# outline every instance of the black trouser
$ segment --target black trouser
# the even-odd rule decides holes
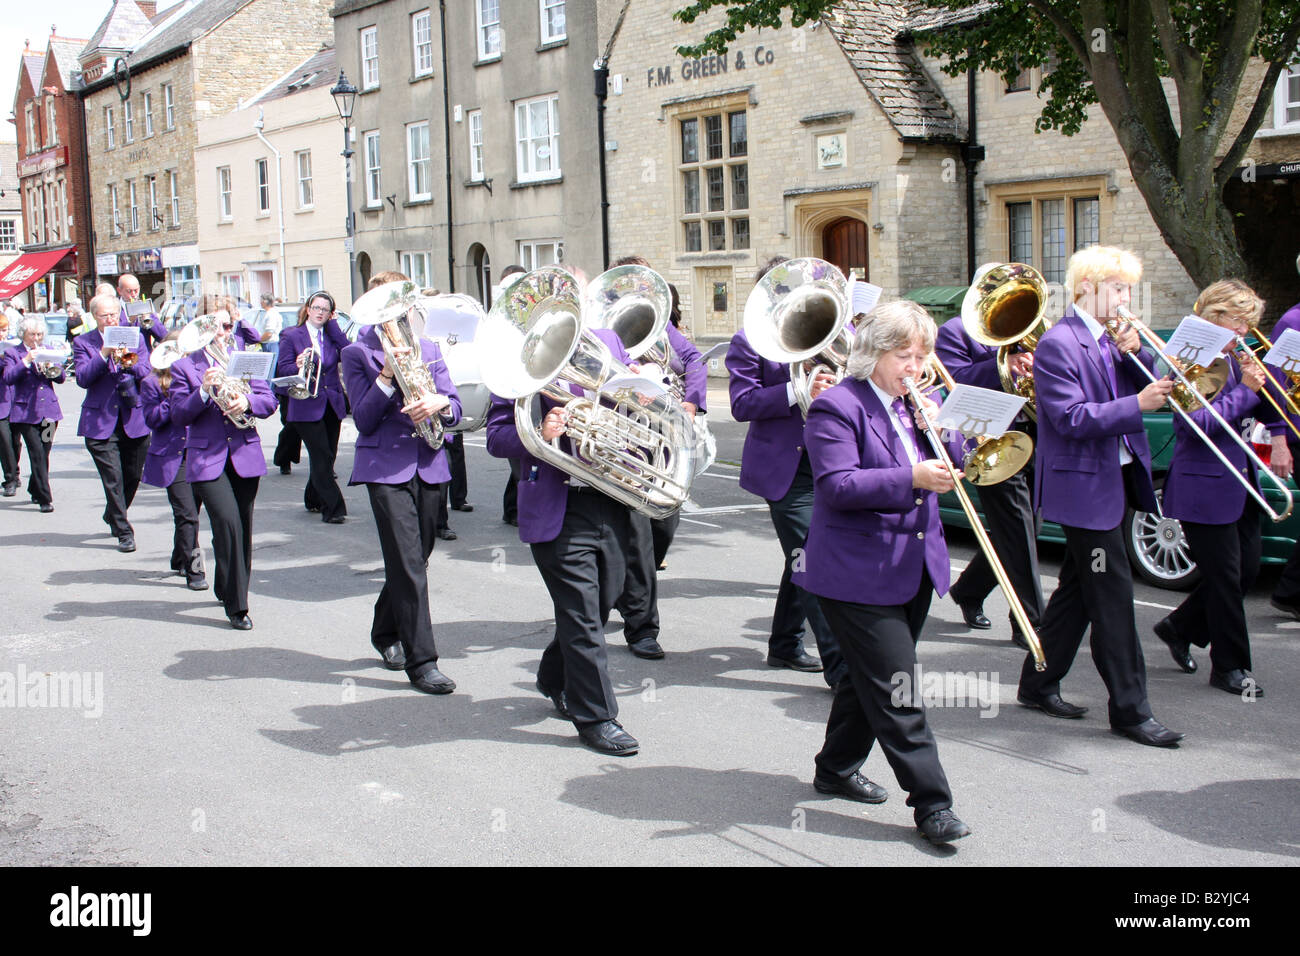
[[[1244,600],[1258,573],[1261,550],[1261,536],[1258,507],[1248,499],[1242,517],[1235,523],[1215,525],[1182,521],[1181,525],[1193,557],[1201,571],[1201,578],[1194,589],[1168,617],[1178,637],[1200,647],[1209,646],[1214,671],[1251,670],[1251,656]]]
[[[651,519],[653,538],[654,563],[655,569],[663,564],[667,553],[675,536],[680,520],[680,510],[663,519]]]
[[[629,644],[646,639],[657,639],[660,629],[657,601],[657,565],[654,561],[654,546],[651,518],[634,511],[629,511],[629,537],[626,555],[626,570],[623,588],[615,606],[623,617],[625,638]]]
[[[451,478],[449,485],[451,507],[457,509],[467,503],[467,478],[463,435],[459,433],[447,433],[448,440],[444,442],[447,455]]]
[[[952,808],[952,796],[926,717],[917,675],[916,647],[931,600],[934,586],[925,571],[915,598],[901,606],[868,605],[821,598],[822,609],[836,636],[846,664],[847,676],[836,687],[823,748],[816,758],[818,770],[845,778],[860,769],[877,739],[899,783],[909,794],[907,801],[918,822],[938,810]],[[906,677],[906,684],[899,682],[898,675]]]
[[[769,641],[769,656],[790,659],[802,652],[805,619],[812,628],[822,661],[824,678],[829,686],[835,687],[846,672],[836,639],[823,614],[817,597],[796,586],[791,580],[792,566],[798,550],[802,554],[809,528],[813,504],[813,479],[806,451],[802,457],[790,489],[782,499],[768,502],[770,515],[785,557],[785,565],[778,592]]]
[[[247,613],[253,549],[253,513],[260,477],[246,478],[238,475],[228,458],[223,473],[213,480],[189,482],[196,500],[207,511],[212,532],[215,559],[214,594],[223,603],[228,617]]]
[[[1037,629],[1042,617],[1044,601],[1039,575],[1036,541],[1041,522],[1033,512],[1030,491],[1034,466],[1030,464],[1015,475],[999,483],[980,487],[978,493],[990,541],[1032,625]],[[982,550],[978,551],[949,592],[958,604],[980,604],[998,584],[992,568]],[[1012,617],[1011,622],[1012,633],[1017,634],[1021,630]]]
[[[85,443],[98,471],[106,501],[104,520],[119,539],[134,533],[128,518],[127,512],[133,501],[138,488],[152,435],[147,433],[139,438],[129,438],[120,419],[113,434],[105,439],[85,438]]]
[[[315,421],[303,421],[293,423],[309,455],[309,476],[304,491],[304,504],[308,510],[319,510],[324,520],[347,515],[346,502],[334,474],[341,424],[332,407],[327,403],[322,419]]]
[[[1060,682],[1069,671],[1084,635],[1091,624],[1090,645],[1093,661],[1109,692],[1109,719],[1113,727],[1138,725],[1152,716],[1147,694],[1145,663],[1136,628],[1132,579],[1122,525],[1103,531],[1064,526],[1066,552],[1058,578],[1059,584],[1049,600],[1038,632],[1046,663],[1046,671],[1036,672],[1032,657],[1026,654],[1019,685],[1019,693],[1035,701],[1060,692]]]
[[[49,457],[53,438],[58,423],[52,422],[41,424],[20,424],[11,422],[11,428],[27,446],[30,474],[26,490],[37,504],[53,504],[49,480]]]
[[[1284,605],[1300,609],[1300,539],[1297,539],[1296,544],[1278,579],[1272,594],[1272,599]],[[1300,447],[1289,442],[1288,447],[1298,467],[1300,467]]]
[[[628,508],[592,489],[569,489],[563,526],[555,540],[531,544],[532,554],[554,604],[555,635],[543,653],[538,672],[538,682],[551,694],[563,689],[575,724],[587,724],[616,718],[619,709],[607,668],[607,650],[602,627],[622,589],[626,575],[625,556],[628,551]]]
[[[295,424],[287,421],[288,399],[281,397],[279,415],[282,426],[273,455],[273,464],[280,468],[293,464],[299,463],[302,449],[302,440]]]
[[[173,549],[170,564],[172,570],[185,575],[188,582],[205,578],[201,549],[198,544],[199,513],[194,493],[186,478],[186,463],[183,457],[180,468],[175,478],[166,490],[174,521]]]
[[[19,457],[21,450],[21,440],[16,426],[11,428],[9,419],[0,419],[0,467],[3,473],[3,485],[16,486],[20,480]]]
[[[519,459],[511,458],[507,460],[510,467],[510,472],[503,495],[503,520],[509,522],[517,522],[518,515],[517,488],[521,467]]]
[[[406,673],[414,681],[436,667],[438,656],[433,632],[426,564],[435,544],[435,526],[441,485],[426,483],[417,474],[403,484],[368,483],[367,488],[379,537],[385,572],[385,583],[375,603],[371,635],[372,645],[380,651],[397,643],[402,645],[406,658]]]

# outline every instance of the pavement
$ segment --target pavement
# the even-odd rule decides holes
[[[250,633],[231,630],[210,592],[195,594],[167,570],[172,525],[164,491],[143,486],[131,512],[139,550],[120,555],[100,518],[103,496],[90,459],[75,431],[80,389],[59,386],[65,414],[51,457],[55,513],[41,516],[24,494],[0,501],[7,619],[0,627],[0,864],[814,865],[1283,866],[1300,862],[1299,624],[1268,608],[1273,568],[1247,599],[1256,674],[1268,696],[1249,702],[1208,687],[1205,651],[1198,675],[1183,675],[1150,630],[1180,596],[1138,584],[1136,605],[1155,715],[1188,737],[1177,749],[1147,749],[1108,732],[1105,690],[1084,649],[1065,683],[1066,698],[1092,708],[1085,720],[1060,721],[1014,704],[1022,654],[1009,643],[1004,600],[996,592],[985,605],[994,630],[969,632],[951,600],[935,600],[920,649],[930,720],[960,815],[975,832],[949,849],[921,841],[894,775],[877,750],[863,771],[891,791],[887,804],[866,806],[817,794],[810,784],[831,698],[819,675],[765,667],[766,636],[782,560],[764,504],[739,489],[737,467],[745,427],[730,421],[722,389],[709,395],[720,462],[698,479],[659,584],[664,661],[641,661],[627,652],[616,613],[608,629],[610,669],[625,726],[642,742],[639,756],[617,760],[588,751],[533,687],[537,660],[552,631],[551,605],[528,550],[500,517],[507,465],[487,455],[481,432],[466,441],[472,513],[452,513],[457,542],[439,542],[428,566],[442,670],[459,684],[455,694],[436,698],[413,692],[402,674],[383,670],[367,639],[373,604],[383,579],[378,542],[363,489],[345,488],[351,517],[343,526],[325,525],[301,506],[306,467],[264,477],[257,501]],[[949,534],[954,570],[966,566],[976,547],[968,532]],[[1062,549],[1042,547],[1045,592],[1054,587]],[[346,423],[337,472],[350,474],[353,429]],[[268,454],[280,426],[274,419],[259,428]]]

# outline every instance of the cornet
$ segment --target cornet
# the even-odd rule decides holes
[[[241,429],[248,429],[255,426],[256,420],[248,409],[236,410],[237,399],[242,396],[246,400],[252,389],[250,383],[242,378],[233,378],[225,374],[229,359],[229,352],[216,337],[224,322],[229,321],[229,315],[223,311],[215,314],[198,316],[183,328],[176,342],[178,350],[186,355],[203,349],[212,362],[223,374],[219,382],[209,390],[213,401],[232,424]]]
[[[321,370],[321,362],[319,353],[314,348],[308,347],[299,373],[303,378],[306,384],[289,386],[287,390],[291,397],[299,400],[316,398],[318,394]]]

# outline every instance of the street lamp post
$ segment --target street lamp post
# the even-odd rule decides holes
[[[337,84],[330,90],[344,128],[344,148],[341,154],[345,161],[346,207],[346,240],[349,264],[349,287],[352,301],[357,298],[354,239],[354,219],[352,205],[352,179],[351,160],[354,154],[350,146],[350,122],[357,93],[357,89],[348,82],[345,73],[341,70]]]

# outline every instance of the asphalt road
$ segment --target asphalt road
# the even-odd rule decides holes
[[[1107,731],[1104,688],[1084,651],[1065,685],[1067,698],[1093,708],[1082,721],[1058,721],[1014,705],[1021,655],[1009,642],[1001,596],[987,602],[993,632],[969,632],[951,600],[935,601],[919,655],[925,672],[947,676],[947,688],[928,712],[959,813],[975,833],[950,849],[932,849],[915,834],[910,810],[883,756],[873,752],[864,771],[892,792],[886,805],[869,807],[816,794],[810,783],[831,697],[819,676],[766,668],[764,644],[782,560],[764,505],[738,489],[736,468],[721,462],[698,480],[660,584],[665,661],[643,662],[627,653],[616,616],[609,629],[610,665],[626,726],[642,743],[641,754],[621,761],[588,752],[533,688],[536,662],[551,633],[550,603],[527,549],[500,519],[506,464],[487,456],[480,432],[467,443],[473,514],[452,513],[457,542],[440,542],[429,564],[441,668],[460,685],[451,697],[433,698],[410,691],[403,675],[382,670],[368,643],[371,610],[383,573],[365,492],[346,489],[351,516],[344,526],[326,526],[300,504],[306,467],[264,478],[257,502],[251,633],[233,631],[209,592],[195,595],[167,571],[172,526],[164,492],[143,487],[131,513],[140,550],[119,555],[103,524],[101,487],[75,427],[79,388],[59,388],[66,416],[51,457],[56,513],[42,516],[24,495],[0,501],[7,612],[0,639],[0,687],[27,686],[28,698],[1,700],[0,864],[299,864],[974,865],[1294,865],[1300,857],[1300,760],[1296,755],[1300,626],[1268,608],[1269,570],[1248,600],[1256,673],[1268,696],[1250,703],[1206,686],[1207,658],[1196,676],[1180,673],[1150,629],[1179,596],[1139,584],[1136,603],[1155,714],[1189,737],[1177,750],[1142,748]],[[745,427],[729,421],[721,392],[712,403],[722,462],[738,460]],[[954,568],[965,566],[975,548],[968,532],[949,536]],[[350,473],[352,430],[347,425],[337,472]],[[1056,574],[1061,550],[1043,547],[1043,574]],[[64,706],[30,706],[35,685]],[[279,425],[274,421],[260,429],[269,453]]]

